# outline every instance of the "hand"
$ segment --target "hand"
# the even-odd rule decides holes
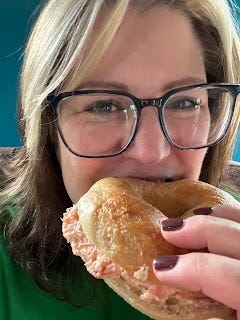
[[[183,220],[178,218],[165,220],[162,224],[162,236],[169,242],[179,247],[191,249],[197,249],[208,248],[209,253],[205,253],[195,252],[182,255],[177,258],[176,256],[164,257],[159,257],[155,259],[153,264],[156,277],[162,282],[176,287],[196,291],[201,291],[206,295],[214,299],[219,301],[237,311],[237,319],[240,320],[240,204],[235,202],[232,208],[220,205],[212,209],[208,208],[204,211],[211,215],[196,215]]]

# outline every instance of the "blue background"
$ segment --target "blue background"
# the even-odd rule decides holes
[[[0,146],[13,146],[20,145],[21,141],[18,132],[16,110],[16,104],[17,90],[19,75],[25,44],[32,25],[38,11],[37,8],[40,2],[39,0],[0,0],[0,37],[1,41],[0,50]],[[240,131],[239,129],[238,140],[233,157],[234,160],[240,161]],[[238,5],[240,5],[240,0],[237,0]],[[240,16],[240,8],[238,11]]]

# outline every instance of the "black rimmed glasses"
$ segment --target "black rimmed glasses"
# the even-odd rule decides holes
[[[116,156],[126,150],[136,136],[139,126],[139,121],[142,109],[150,106],[158,109],[159,122],[165,137],[170,144],[179,149],[185,150],[205,148],[214,145],[223,139],[230,125],[237,97],[240,92],[240,84],[201,84],[171,90],[158,98],[140,99],[131,94],[119,91],[101,90],[84,90],[61,93],[57,95],[48,95],[47,100],[48,106],[54,110],[58,130],[62,140],[68,149],[74,154],[80,157],[96,158]]]

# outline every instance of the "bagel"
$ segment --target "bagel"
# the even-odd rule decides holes
[[[226,306],[206,296],[200,292],[194,292],[170,287],[159,282],[154,275],[152,268],[153,259],[161,255],[178,255],[191,251],[184,249],[178,248],[165,241],[161,234],[160,227],[161,221],[171,217],[189,217],[195,208],[210,207],[220,204],[230,204],[232,197],[220,189],[199,181],[185,180],[159,183],[135,179],[109,177],[100,180],[93,185],[86,194],[81,197],[77,204],[67,210],[63,217],[63,235],[71,245],[74,254],[80,256],[85,263],[87,269],[95,278],[101,278],[117,293],[132,306],[150,317],[157,320],[181,319],[188,320],[204,320],[210,318],[221,318],[229,320],[235,319],[235,312]]]

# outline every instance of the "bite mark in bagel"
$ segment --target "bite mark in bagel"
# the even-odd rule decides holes
[[[207,297],[200,292],[192,292],[167,286],[159,282],[154,275],[152,268],[152,260],[159,255],[180,254],[188,252],[187,250],[175,247],[163,239],[160,230],[160,222],[167,217],[189,216],[195,208],[213,206],[228,202],[228,195],[216,188],[204,183],[188,180],[183,180],[165,183],[158,183],[134,179],[106,178],[97,182],[79,201],[76,205],[66,211],[63,218],[63,235],[71,245],[74,254],[80,256],[85,263],[87,269],[94,277],[104,279],[107,284],[135,308],[155,319],[186,319],[202,320],[212,317],[222,317],[226,319],[235,319],[233,310]]]

